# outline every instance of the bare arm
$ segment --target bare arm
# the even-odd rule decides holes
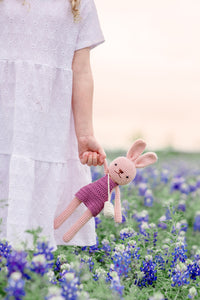
[[[93,101],[93,78],[91,69],[90,64],[90,52],[89,48],[85,48],[80,50],[75,51],[72,65],[73,75],[73,82],[72,101],[72,105],[74,116],[75,126],[77,138],[81,136],[89,135],[93,135],[92,113]]]
[[[75,127],[79,150],[79,155],[80,159],[83,164],[87,163],[89,165],[102,165],[106,156],[104,151],[100,145],[99,145],[94,136],[93,123],[92,117],[93,115],[93,91],[94,87],[93,82],[93,78],[90,63],[90,48],[85,48],[75,51],[73,60],[72,64],[73,76],[72,105],[74,117]]]

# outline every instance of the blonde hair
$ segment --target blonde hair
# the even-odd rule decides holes
[[[77,23],[79,22],[81,18],[80,17],[80,13],[79,9],[80,3],[81,0],[69,0],[71,4],[71,10],[74,18],[74,22]],[[30,8],[30,3],[25,2],[27,1],[26,0],[22,0],[22,5],[26,5],[27,4],[29,5],[29,10]],[[4,0],[0,0],[0,2],[2,1]]]

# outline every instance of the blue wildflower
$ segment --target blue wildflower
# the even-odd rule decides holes
[[[113,271],[110,274],[111,279],[111,283],[110,287],[113,291],[113,292],[118,294],[120,297],[120,299],[124,299],[122,298],[123,294],[124,286],[121,285],[119,276],[118,276],[117,272]]]
[[[169,179],[169,174],[170,174],[168,169],[163,169],[161,173],[161,182],[166,183],[164,184],[168,183]]]
[[[144,195],[144,205],[150,207],[153,205],[154,198],[153,197],[152,191],[149,189],[147,189]]]
[[[48,265],[44,254],[38,254],[38,255],[33,257],[30,267],[31,271],[32,271],[41,275],[42,276],[49,271],[49,265]]]
[[[0,257],[2,257],[7,258],[11,251],[11,245],[9,245],[7,241],[3,242],[0,242]]]
[[[12,299],[18,300],[22,300],[24,298],[25,294],[25,282],[23,278],[22,280],[22,275],[21,273],[17,271],[18,272],[13,272],[8,279],[8,285],[5,289],[6,294],[7,293],[5,298],[3,299],[7,300]]]
[[[139,184],[138,187],[138,191],[140,196],[144,196],[146,191],[147,191],[148,188],[146,183],[143,182]]]
[[[177,244],[175,248],[173,253],[172,251],[172,255],[173,259],[172,262],[171,267],[174,267],[177,261],[179,262],[179,261],[184,263],[186,261],[187,257],[187,255],[185,254],[187,251],[186,247],[185,249],[185,244],[184,244],[180,242],[178,243]],[[169,271],[171,271],[170,269]]]
[[[143,266],[139,268],[143,274],[143,277],[139,279],[140,278],[136,278],[135,283],[135,284],[139,286],[143,286],[152,285],[157,279],[157,275],[156,277],[157,270],[154,268],[156,268],[156,264],[153,260],[152,256],[151,255],[147,255],[145,258],[145,261],[142,261]]]
[[[173,287],[177,284],[179,286],[187,284],[191,283],[190,282],[188,279],[189,277],[189,273],[187,269],[187,267],[184,263],[180,262],[179,262],[174,269],[172,273],[172,277],[171,278],[173,282],[171,285]]]
[[[181,211],[185,212],[186,210],[186,205],[185,200],[180,200],[178,204],[177,210],[178,209],[180,211]]]
[[[28,263],[26,257],[27,257],[27,253],[21,250],[15,250],[13,249],[9,254],[7,258],[7,264],[6,264],[8,271],[8,277],[14,272],[19,272],[23,275],[22,276],[28,279],[30,279],[30,277],[27,272],[28,270]]]
[[[197,211],[195,217],[194,223],[193,226],[193,230],[196,231],[200,231],[200,211]]]
[[[77,300],[78,298],[78,294],[77,296],[78,290],[78,284],[79,280],[75,275],[73,272],[68,272],[64,274],[60,280],[59,278],[60,285],[62,289],[61,295],[67,300]]]

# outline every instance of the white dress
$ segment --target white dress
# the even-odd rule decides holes
[[[86,47],[94,48],[105,41],[100,25],[94,0],[81,0],[80,9],[81,21],[74,24],[69,0],[30,0],[30,10],[28,5],[22,6],[22,0],[5,0],[0,3],[0,201],[0,217],[3,221],[0,225],[0,239],[5,238],[14,246],[21,242],[27,242],[27,248],[32,249],[32,236],[24,231],[31,229],[36,229],[39,225],[43,230],[40,235],[46,236],[56,251],[58,245],[77,245],[81,246],[92,245],[96,243],[95,223],[93,218],[81,229],[69,243],[65,243],[61,238],[67,230],[83,213],[86,209],[82,203],[75,212],[58,230],[54,230],[53,225],[54,217],[64,210],[79,188],[91,182],[90,168],[79,161],[71,103],[73,74],[71,69],[74,51]]]

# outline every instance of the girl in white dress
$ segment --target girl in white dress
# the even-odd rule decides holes
[[[90,50],[105,41],[100,25],[94,0],[58,0],[25,0],[1,0],[0,5],[0,149],[0,218],[3,222],[0,226],[0,239],[5,238],[10,242],[13,247],[20,242],[27,242],[28,249],[33,249],[33,243],[32,236],[24,231],[31,229],[42,228],[41,235],[45,235],[49,241],[51,246],[56,250],[58,245],[69,245],[90,246],[96,243],[95,223],[93,219],[84,226],[68,244],[63,242],[62,237],[68,227],[78,219],[86,208],[82,204],[77,210],[56,232],[53,227],[54,220],[73,198],[75,193],[83,186],[91,182],[90,165],[103,165],[105,157],[105,152],[94,137],[92,121],[93,80],[90,65]]]

